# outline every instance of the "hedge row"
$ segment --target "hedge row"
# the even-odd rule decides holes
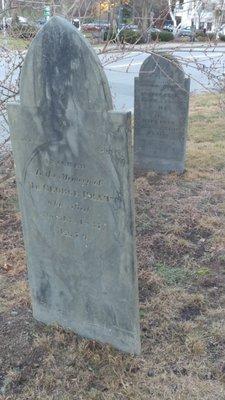
[[[113,41],[118,40],[123,43],[136,44],[145,43],[150,41],[154,41],[158,40],[159,41],[166,42],[170,41],[174,39],[174,35],[170,32],[163,31],[158,33],[155,32],[146,34],[142,36],[140,32],[132,30],[122,30],[117,36],[114,32],[110,31],[106,31],[104,34],[104,41]]]

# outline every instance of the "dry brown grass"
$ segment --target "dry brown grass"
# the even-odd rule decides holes
[[[7,37],[6,42],[2,33],[0,31],[0,46],[1,46],[5,47],[7,42],[7,47],[10,49],[15,50],[19,50],[23,51],[24,50],[29,46],[30,42],[29,40],[24,39],[16,38],[9,36]]]
[[[150,173],[136,181],[137,240],[140,292],[140,307],[142,334],[142,357],[134,357],[122,354],[108,346],[104,346],[93,341],[88,341],[58,327],[47,327],[33,320],[28,292],[24,253],[14,180],[1,186],[0,211],[1,224],[0,285],[1,294],[0,311],[0,400],[13,400],[150,400],[225,400],[225,181],[225,120],[218,103],[218,97],[211,95],[202,95],[191,98],[190,133],[188,149],[187,172],[180,176],[173,174],[166,176]]]

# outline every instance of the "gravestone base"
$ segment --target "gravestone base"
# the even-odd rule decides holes
[[[58,312],[54,315],[50,315],[47,309],[39,305],[37,311],[33,305],[33,315],[36,320],[40,322],[44,323],[48,325],[54,325],[58,324],[64,328],[72,331],[84,338],[93,340],[94,339],[100,342],[105,344],[109,344],[113,346],[117,349],[125,353],[130,353],[136,355],[140,355],[141,349],[140,345],[140,341],[136,335],[131,332],[122,330],[118,328],[108,328],[101,325],[97,326],[92,324],[86,325],[88,324],[84,322],[83,324],[74,320],[68,319],[65,318],[64,313],[60,315]]]
[[[162,159],[153,159],[152,157],[152,159],[145,162],[142,159],[142,167],[141,169],[137,161],[134,166],[135,172],[135,177],[139,176],[143,176],[147,174],[148,172],[152,171],[163,174],[167,174],[175,172],[179,174],[183,174],[185,170],[185,161],[180,161],[180,162],[172,160],[168,160],[166,161]]]

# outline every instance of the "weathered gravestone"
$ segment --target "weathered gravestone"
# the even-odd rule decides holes
[[[139,76],[135,81],[135,123],[134,146],[135,169],[138,173],[147,172],[151,170],[164,173],[175,171],[180,172],[184,172],[185,162],[186,138],[187,133],[190,85],[190,79],[186,79],[182,69],[173,58],[167,59],[165,55],[155,54],[146,59],[141,68]]]
[[[117,113],[112,111],[112,101],[107,81],[96,55],[84,38],[69,22],[59,17],[54,17],[38,34],[28,51],[22,72],[20,92],[21,96],[19,104],[9,104],[8,110],[20,201],[22,211],[24,236],[28,256],[29,278],[32,293],[33,313],[35,318],[46,323],[58,323],[73,330],[83,336],[111,344],[125,352],[140,353],[137,275],[136,271],[132,187],[131,118],[129,113]]]

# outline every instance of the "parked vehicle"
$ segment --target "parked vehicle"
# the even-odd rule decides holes
[[[225,35],[225,25],[223,24],[220,29],[218,33],[220,35],[218,36]]]
[[[84,32],[93,32],[95,31],[100,32],[106,30],[104,29],[109,29],[109,23],[106,21],[94,21],[90,23],[83,23],[81,27]]]
[[[75,18],[71,21],[72,23],[75,27],[76,28],[79,30],[81,29],[81,26],[79,18]]]
[[[149,42],[153,40],[158,40],[156,39],[160,36],[159,35],[162,31],[159,29],[151,26],[151,27],[148,28],[147,32],[144,36],[144,42],[148,43]]]
[[[34,38],[40,26],[38,26],[36,22],[28,20],[27,18],[19,16],[14,17],[16,18],[10,20],[10,26],[8,27],[8,31],[9,35],[10,35],[17,38],[29,39]]]
[[[5,20],[5,24],[6,28],[10,28],[13,24],[17,24],[23,27],[25,26],[29,26],[30,24],[27,18],[22,16],[16,16],[16,18],[14,19],[11,17],[6,18]],[[4,28],[3,27],[3,19],[0,23],[0,29]]]
[[[171,24],[166,24],[168,25],[164,25],[163,28],[164,31],[172,32],[172,34],[174,30],[174,26]]]
[[[119,25],[118,29],[120,30],[118,31],[126,30],[130,30],[134,31],[139,32],[140,30],[138,26],[139,25],[129,24],[122,24],[120,25]]]
[[[156,34],[161,32],[161,29],[159,29],[155,27],[149,27],[147,31],[150,35],[152,33],[156,33]]]
[[[21,26],[28,26],[29,24],[28,19],[27,18],[22,16],[18,16],[18,21]]]
[[[194,33],[194,31],[192,27],[186,27],[184,28],[180,28],[177,33],[177,36],[180,37],[192,37]]]
[[[11,21],[7,21],[10,19],[6,18],[8,19],[5,19],[5,28],[9,28],[11,24]],[[0,30],[4,29],[3,28],[3,18],[0,22]]]

